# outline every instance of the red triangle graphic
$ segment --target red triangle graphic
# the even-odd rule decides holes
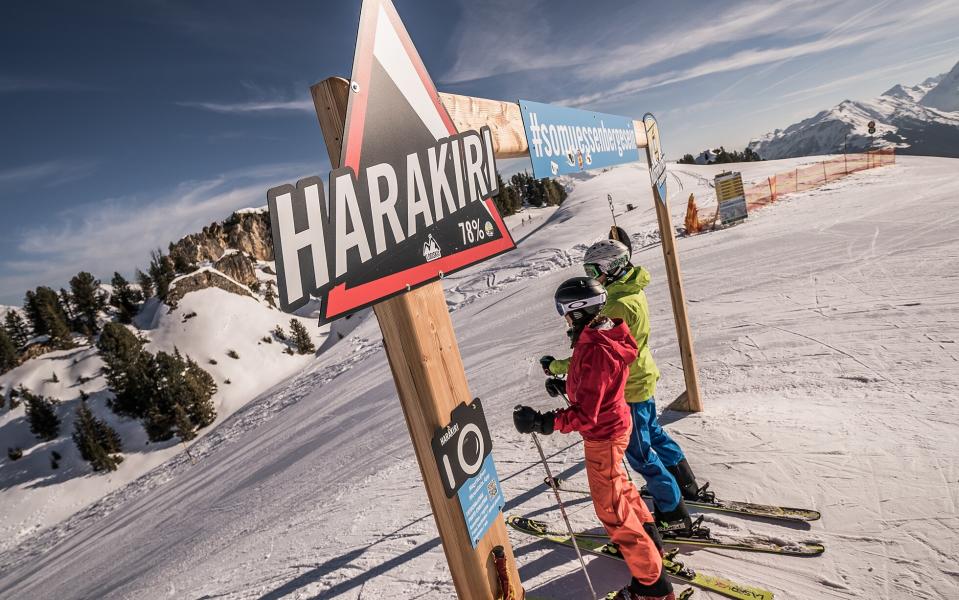
[[[409,102],[434,137],[446,137],[458,133],[391,0],[364,0],[361,11],[358,37],[354,59],[341,159],[341,166],[351,168],[358,174],[363,166],[364,139],[371,143],[366,131],[370,94],[375,94],[373,71],[381,67],[387,70],[400,92]],[[484,201],[488,213],[500,236],[488,242],[398,272],[390,273],[373,281],[349,287],[345,281],[331,288],[323,305],[323,321],[327,322],[345,314],[427,283],[481,261],[514,248],[515,245],[491,198]],[[397,40],[404,56],[400,57],[404,67],[400,73],[389,72],[389,67],[378,60],[375,52],[378,36],[386,36],[392,48]],[[397,148],[404,153],[415,152],[422,148]]]

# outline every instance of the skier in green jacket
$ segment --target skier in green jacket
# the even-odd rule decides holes
[[[608,299],[600,314],[625,321],[638,345],[638,355],[630,367],[624,394],[633,420],[633,428],[626,456],[632,468],[643,476],[654,499],[654,512],[657,523],[668,529],[689,529],[692,523],[683,499],[694,500],[699,498],[700,489],[681,448],[665,431],[658,422],[654,397],[656,384],[660,374],[651,353],[648,343],[650,329],[648,305],[644,289],[651,279],[647,269],[631,266],[629,249],[617,240],[604,240],[590,246],[584,258],[584,266],[587,275],[600,281],[607,289]],[[561,375],[567,372],[570,359],[556,359],[551,356],[543,356],[540,361],[547,375]]]

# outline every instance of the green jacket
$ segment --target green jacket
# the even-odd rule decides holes
[[[652,356],[648,343],[650,328],[648,304],[644,289],[650,280],[650,273],[642,267],[633,267],[626,275],[606,286],[608,297],[601,314],[609,317],[622,319],[627,325],[638,346],[638,356],[631,365],[625,389],[625,398],[628,403],[636,403],[646,401],[654,396],[656,384],[660,374]],[[565,374],[568,370],[570,359],[555,359],[549,366],[550,371],[555,375]]]

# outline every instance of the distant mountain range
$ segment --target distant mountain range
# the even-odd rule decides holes
[[[877,98],[866,101],[845,100],[836,106],[784,129],[778,129],[751,141],[748,147],[766,159],[775,159],[843,152],[844,145],[849,152],[882,147],[895,147],[899,153],[936,156],[959,157],[959,62],[949,72],[929,79],[909,88],[898,83]],[[876,133],[871,136],[867,130],[869,121],[876,121]]]

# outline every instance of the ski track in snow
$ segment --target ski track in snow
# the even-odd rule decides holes
[[[704,548],[682,548],[691,566],[773,590],[778,598],[959,598],[955,558],[959,550],[959,376],[959,323],[959,268],[957,159],[901,158],[899,165],[856,175],[765,208],[743,225],[678,241],[707,412],[695,416],[664,412],[662,421],[683,446],[697,474],[724,498],[819,508],[823,520],[791,528],[721,513],[704,513],[714,531],[739,539],[766,536],[785,542],[820,540],[828,550],[819,558],[792,558]],[[398,404],[374,318],[367,318],[305,371],[258,397],[190,447],[193,461],[183,453],[74,516],[0,555],[0,598],[448,598],[455,595]],[[562,279],[582,273],[578,263],[588,242],[604,236],[609,220],[606,192],[639,207],[616,218],[634,236],[634,261],[651,269],[652,348],[663,374],[657,394],[661,408],[682,389],[682,378],[645,167],[626,167],[577,181],[569,200],[529,233],[517,227],[518,250],[446,278],[447,294],[473,393],[484,400],[509,511],[561,523],[531,441],[512,430],[510,410],[518,401],[550,408],[535,357],[545,353],[564,355],[564,329],[552,309],[552,290]],[[575,554],[510,532],[527,592],[560,600],[587,597]],[[585,483],[580,438],[556,434],[543,439],[554,475]],[[683,192],[670,198],[673,223],[681,223],[688,192],[707,199],[713,167],[682,167]],[[602,591],[620,586],[629,576],[622,564],[598,557],[586,557],[593,580]],[[574,527],[597,528],[589,499],[565,495]],[[739,165],[747,179],[790,167],[799,160]]]

